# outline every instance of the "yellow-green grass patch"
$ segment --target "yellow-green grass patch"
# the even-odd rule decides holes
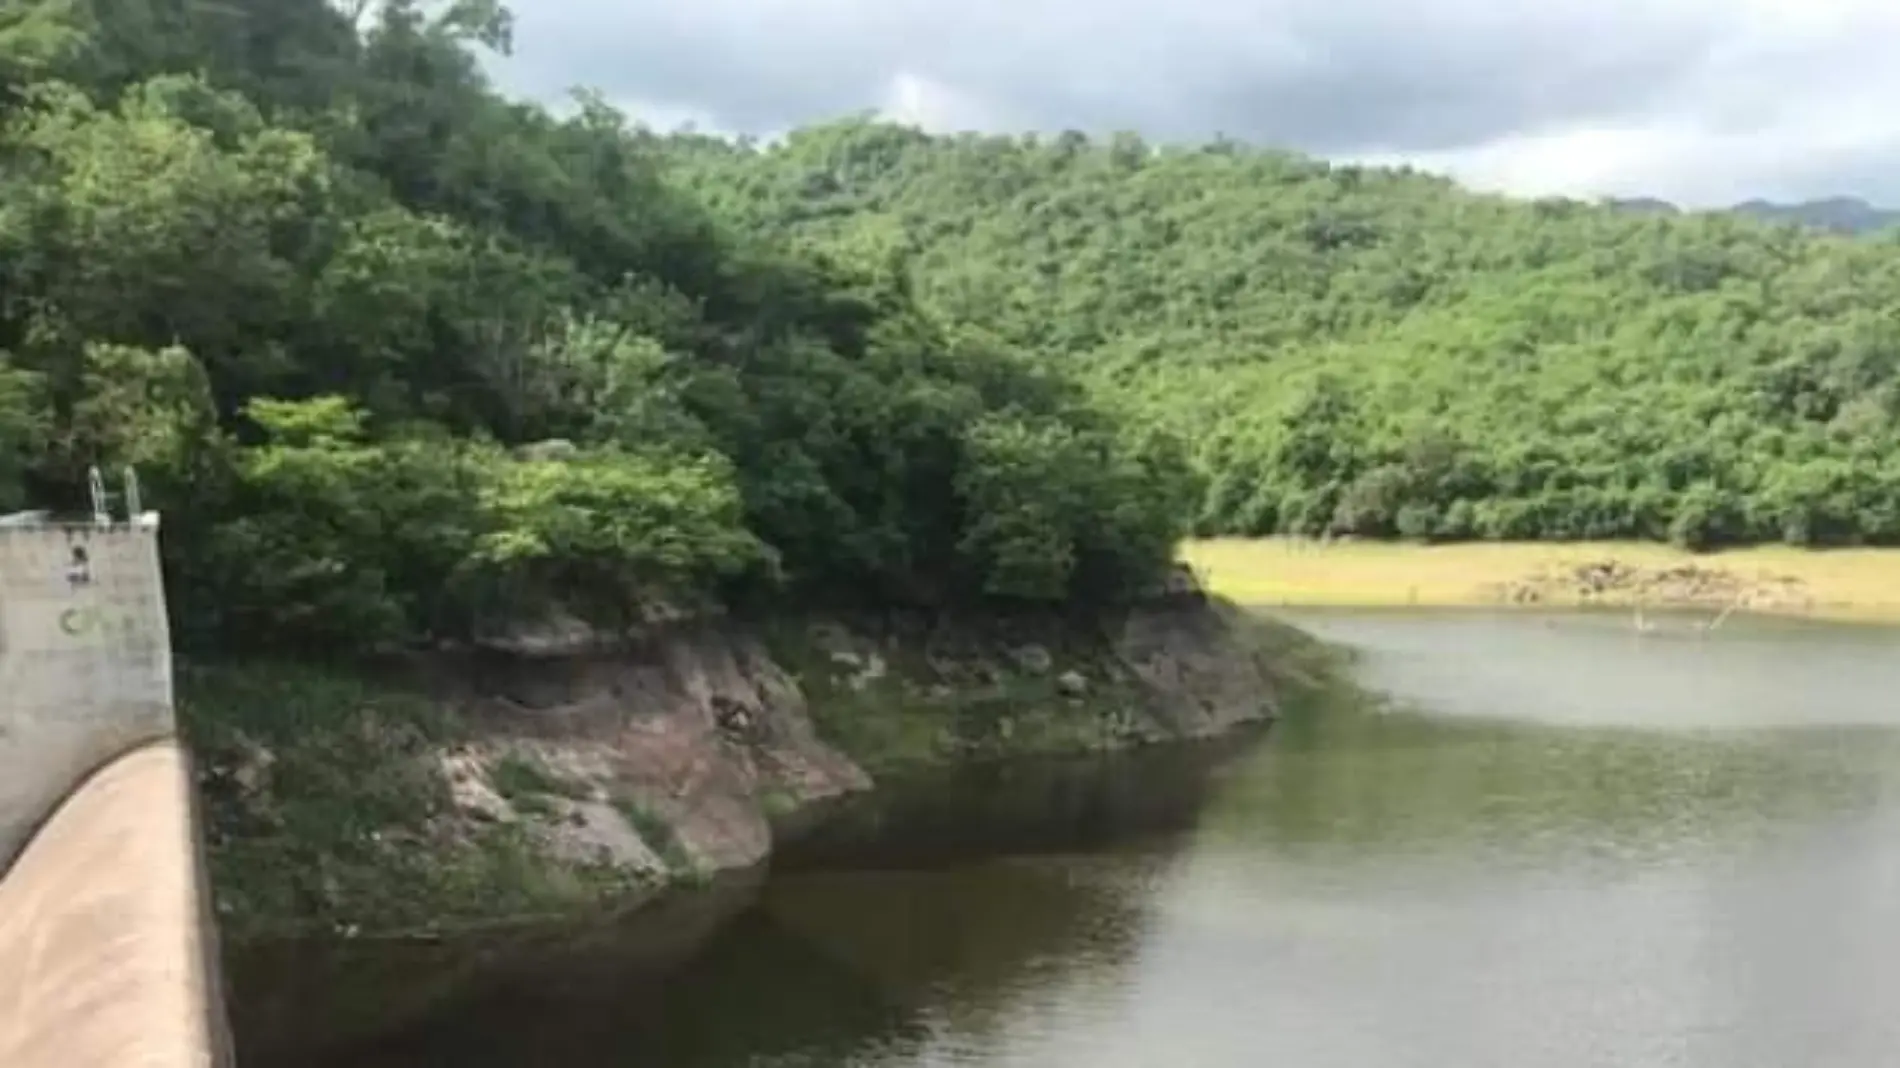
[[[1462,606],[1598,604],[1623,605],[1636,603],[1742,609],[1828,618],[1900,622],[1900,549],[1807,550],[1779,545],[1697,554],[1654,543],[1467,543],[1440,545],[1360,541],[1321,542],[1272,538],[1192,540],[1180,553],[1210,591],[1244,604],[1291,606]]]

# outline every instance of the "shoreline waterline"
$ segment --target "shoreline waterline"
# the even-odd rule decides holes
[[[1696,553],[1653,543],[1620,542],[1427,544],[1352,540],[1327,542],[1275,537],[1260,539],[1223,538],[1189,540],[1179,553],[1210,592],[1253,607],[1324,607],[1539,608],[1596,606],[1736,612],[1844,622],[1900,623],[1900,549],[1804,549],[1786,546],[1765,546]]]

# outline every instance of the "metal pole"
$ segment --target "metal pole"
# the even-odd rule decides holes
[[[111,522],[102,475],[97,465],[89,466],[89,486],[94,524],[107,527]]]

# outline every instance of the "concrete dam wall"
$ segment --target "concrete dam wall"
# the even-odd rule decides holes
[[[0,1065],[15,1068],[196,1068],[229,1064],[189,760],[176,737],[169,638],[155,516],[124,523],[0,523]]]

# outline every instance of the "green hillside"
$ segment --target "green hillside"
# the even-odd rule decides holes
[[[29,0],[0,19],[0,508],[85,506],[86,467],[135,465],[162,512],[179,640],[189,648],[351,651],[458,638],[558,610],[617,624],[649,606],[849,599],[870,605],[1101,602],[1145,587],[1164,569],[1197,489],[1167,439],[1129,433],[1071,382],[924,312],[879,260],[801,254],[715,217],[663,171],[618,114],[595,102],[564,118],[496,94],[482,76],[481,55],[507,44],[511,20],[492,0],[334,5],[322,0]]]
[[[1197,520],[1202,532],[1394,535],[1446,538],[1665,538],[1692,545],[1755,541],[1900,543],[1900,244],[1879,237],[1850,240],[1724,213],[1659,215],[1558,200],[1530,202],[1474,194],[1419,172],[1342,166],[1229,144],[1156,149],[1136,139],[932,137],[905,128],[855,121],[800,131],[769,149],[677,134],[664,140],[673,173],[719,213],[751,230],[848,248],[904,274],[925,306],[1085,375],[1101,395],[1186,438],[1210,480]]]

